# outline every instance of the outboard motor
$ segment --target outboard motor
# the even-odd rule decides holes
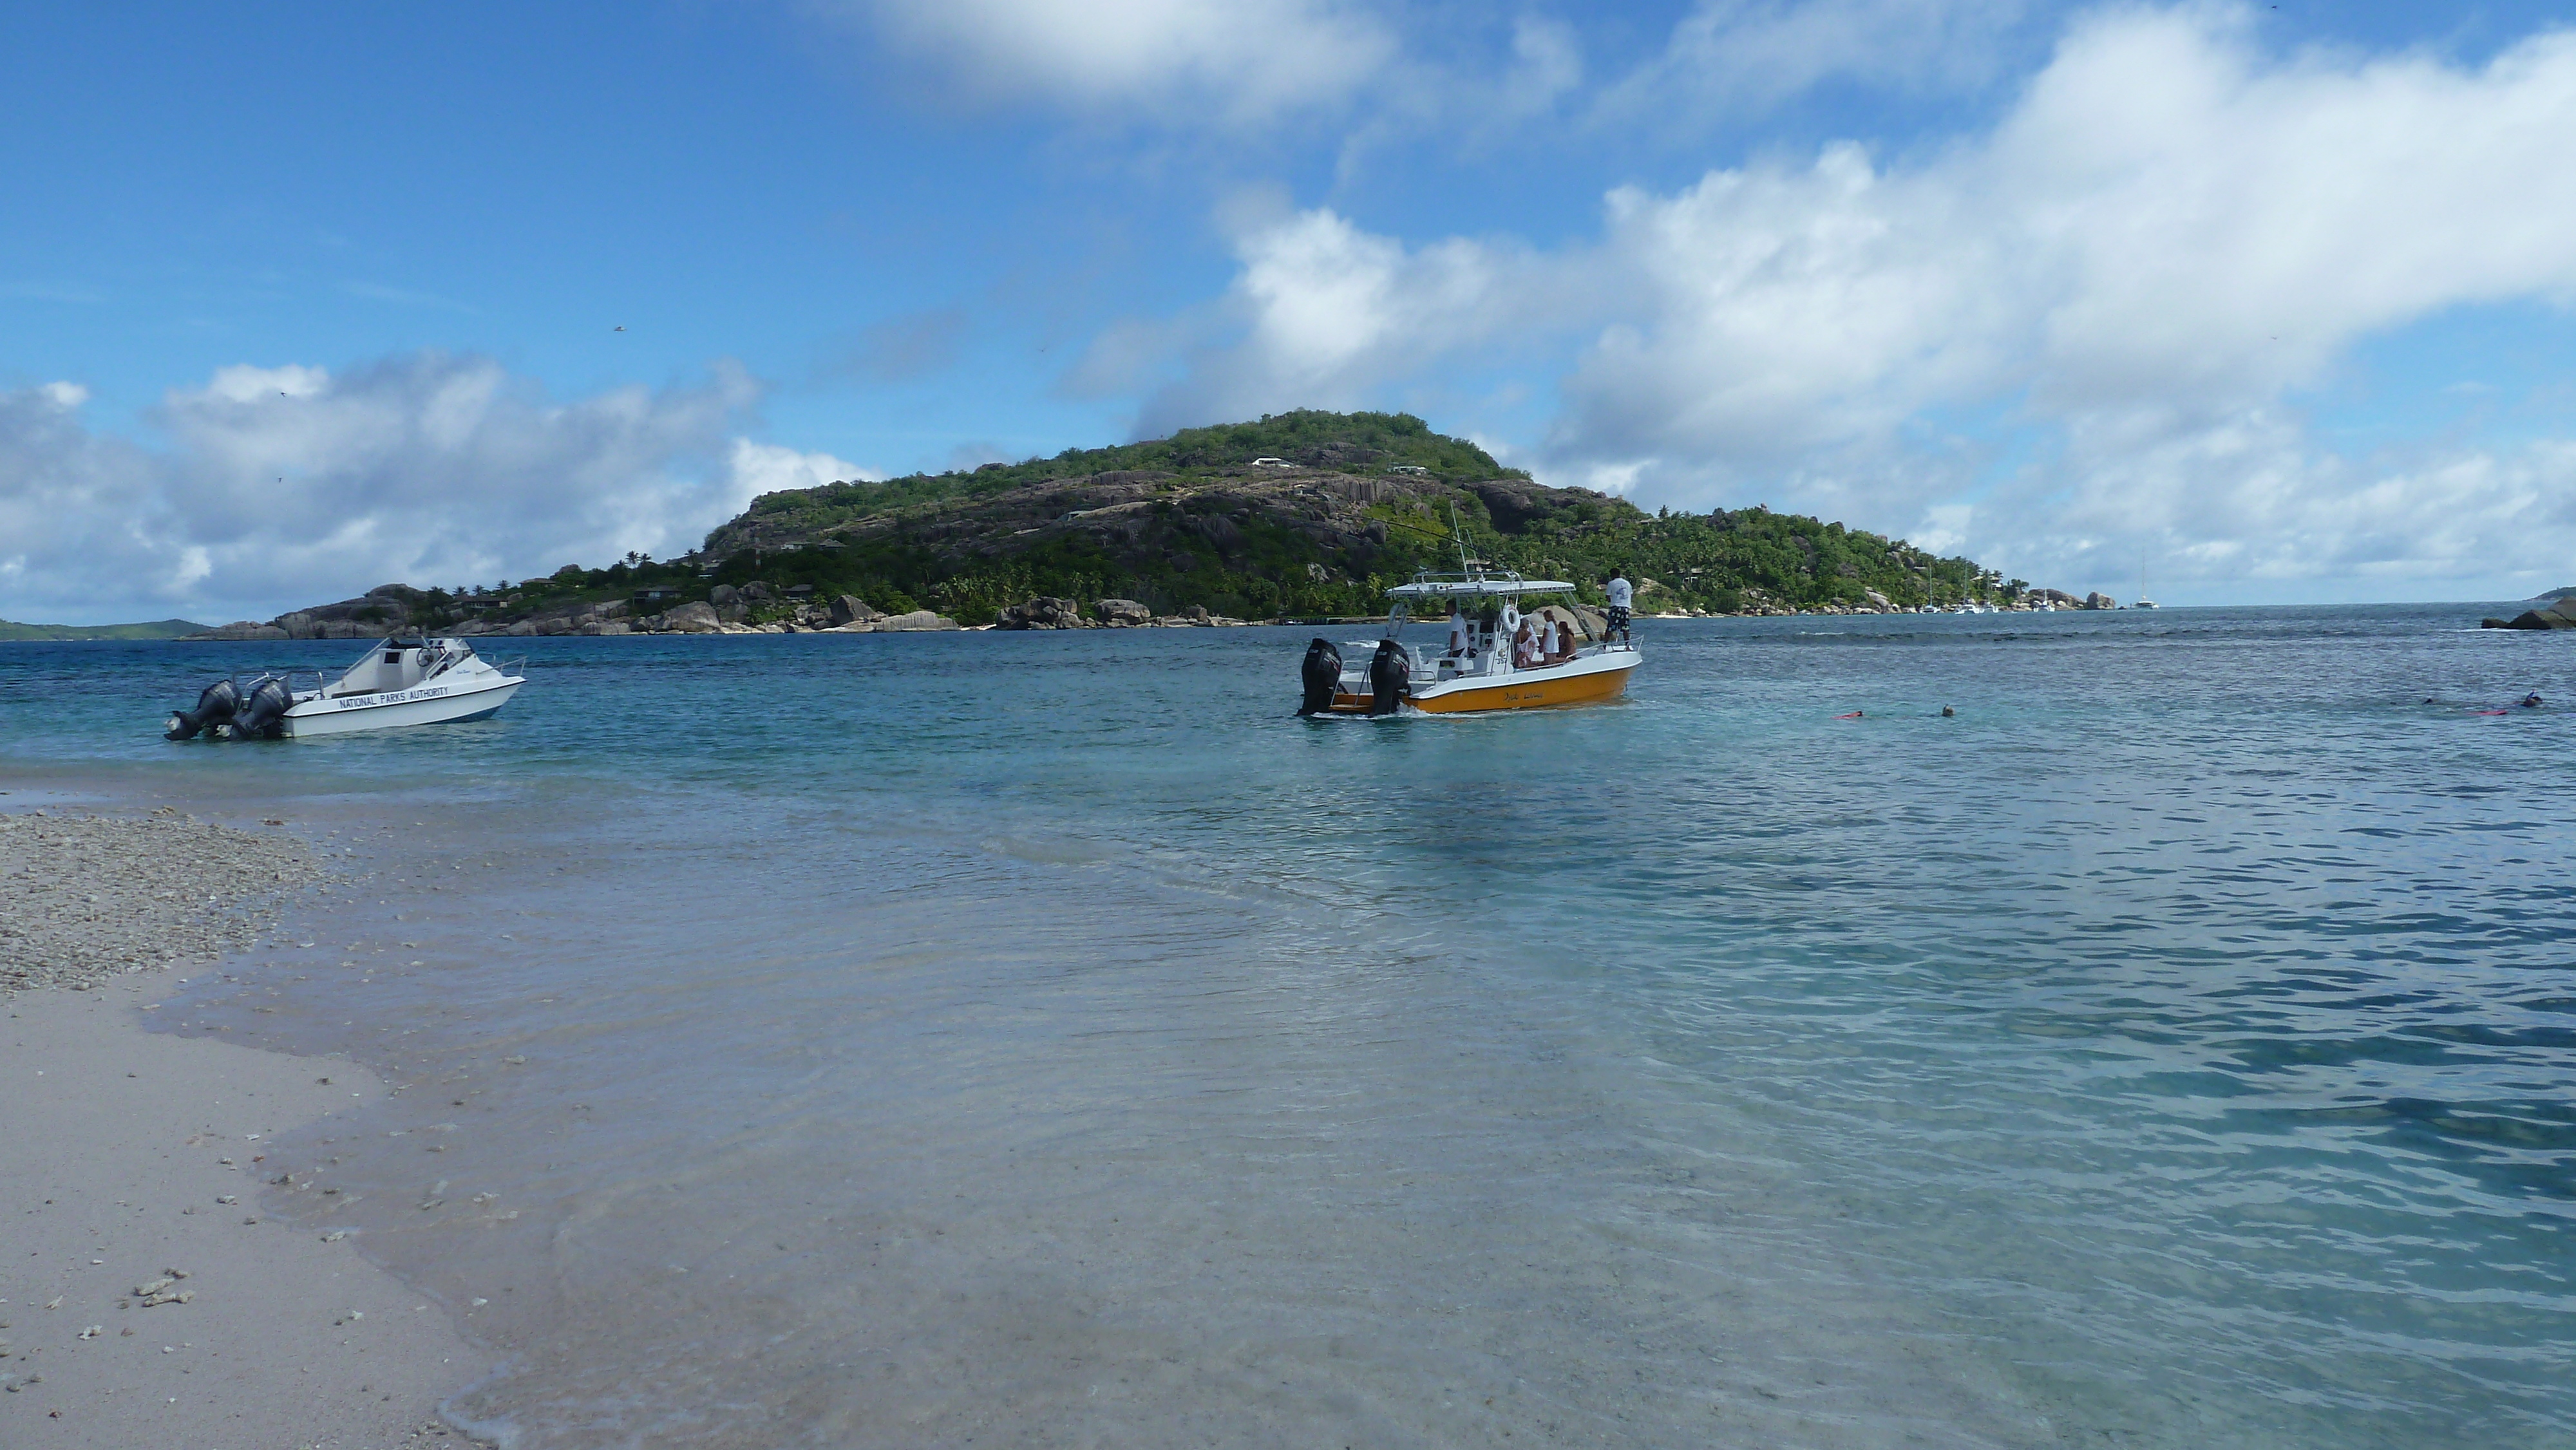
[[[1396,713],[1402,700],[1410,695],[1411,661],[1401,646],[1391,639],[1380,641],[1368,670],[1372,699],[1368,713],[1372,716],[1390,715]]]
[[[1303,699],[1298,715],[1302,717],[1330,711],[1342,677],[1343,662],[1338,650],[1327,640],[1317,636],[1311,643],[1301,668]]]
[[[265,676],[254,683],[231,725],[231,739],[278,739],[284,736],[284,718],[293,701],[285,681],[275,676]]]
[[[242,693],[229,676],[209,686],[202,692],[195,710],[172,712],[165,738],[175,741],[189,740],[203,732],[217,732],[234,718],[242,702]]]

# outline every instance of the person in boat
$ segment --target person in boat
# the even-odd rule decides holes
[[[2519,702],[2522,708],[2541,708],[2543,704],[2543,698],[2538,692],[2532,692]]]
[[[1607,619],[1604,636],[1616,635],[1622,644],[1631,644],[1629,629],[1630,612],[1633,602],[1633,587],[1621,571],[1615,570],[1605,586],[1607,602]]]
[[[1472,652],[1472,631],[1461,603],[1454,601],[1449,621],[1448,656],[1452,658],[1461,658]]]
[[[1525,618],[1520,624],[1513,640],[1513,660],[1515,668],[1534,668],[1539,664],[1540,656],[1531,622]]]
[[[1577,653],[1577,645],[1572,626],[1568,621],[1561,619],[1556,622],[1556,646],[1554,662],[1561,663],[1573,660]]]

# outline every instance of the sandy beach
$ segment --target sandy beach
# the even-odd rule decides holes
[[[0,1069],[11,1130],[0,1138],[0,1189],[11,1226],[0,1286],[0,1442],[15,1447],[381,1447],[472,1443],[436,1420],[436,1402],[478,1376],[487,1362],[456,1335],[443,1309],[366,1262],[347,1235],[297,1228],[263,1211],[263,1194],[297,1191],[273,1181],[263,1143],[369,1105],[388,1090],[376,1076],[341,1060],[305,1058],[146,1030],[159,996],[268,927],[278,894],[322,878],[322,867],[295,838],[194,822],[174,813],[126,819],[27,813],[0,817],[0,883],[6,883],[6,1021],[0,1021]]]

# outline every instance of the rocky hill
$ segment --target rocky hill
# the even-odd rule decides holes
[[[1423,568],[1455,569],[1463,556],[1573,583],[1590,602],[1614,567],[1638,582],[1640,611],[1704,613],[1871,612],[1983,600],[2007,603],[2027,588],[1961,558],[1939,558],[1899,540],[1759,507],[1701,515],[1649,514],[1614,496],[1540,485],[1466,441],[1437,434],[1411,415],[1303,411],[1132,444],[965,471],[765,494],[681,561],[629,560],[459,595],[390,584],[357,599],[217,632],[225,636],[334,637],[411,624],[477,633],[621,633],[644,628],[1051,626],[1064,617],[1134,622],[1355,616],[1383,612],[1383,589]]]

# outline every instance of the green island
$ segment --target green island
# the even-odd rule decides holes
[[[181,619],[94,626],[28,624],[0,620],[0,642],[53,642],[95,640],[171,640],[195,635],[207,630],[209,626]]]
[[[1650,513],[1610,494],[1547,486],[1405,413],[1299,411],[1180,432],[1166,438],[954,471],[764,494],[686,557],[658,561],[637,553],[600,569],[571,565],[543,578],[453,589],[386,585],[361,598],[213,632],[221,637],[343,637],[403,626],[514,633],[622,633],[670,628],[867,628],[875,616],[929,621],[912,627],[1333,619],[1383,614],[1385,589],[1423,569],[1456,570],[1462,558],[1574,583],[1577,600],[1595,604],[1614,569],[1636,582],[1640,613],[1723,614],[1878,612],[2071,598],[1896,539],[1759,506],[1701,514]]]

